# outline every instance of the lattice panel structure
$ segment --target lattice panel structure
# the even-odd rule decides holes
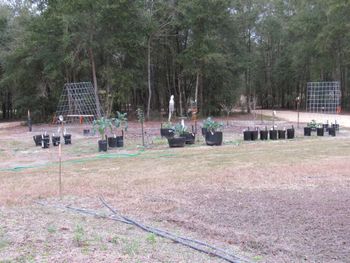
[[[307,103],[306,108],[308,112],[327,113],[334,114],[340,112],[341,98],[340,81],[335,81],[331,82],[307,82]]]
[[[66,83],[62,92],[57,109],[56,114],[56,119],[59,115],[63,116],[65,121],[69,123],[77,121],[81,122],[91,123],[95,119],[104,115],[99,101],[98,96],[95,96],[95,92],[92,83],[88,82],[81,82],[79,83]]]

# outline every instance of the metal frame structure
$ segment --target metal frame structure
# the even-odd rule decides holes
[[[56,118],[61,115],[64,117],[65,122],[70,123],[77,121],[81,122],[91,123],[95,119],[99,117],[103,116],[103,111],[100,105],[99,99],[95,94],[94,88],[91,82],[81,82],[79,83],[66,83],[62,92],[56,112]]]
[[[306,108],[307,112],[325,113],[330,114],[335,114],[340,112],[341,101],[341,97],[340,82],[338,81],[334,81],[330,82],[307,82],[307,99]]]

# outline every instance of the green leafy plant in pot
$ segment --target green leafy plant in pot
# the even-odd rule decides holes
[[[223,140],[223,134],[222,129],[224,125],[214,120],[210,117],[208,117],[204,123],[203,128],[207,129],[206,130],[205,139],[206,140],[206,144],[211,146],[216,145],[221,145]]]
[[[120,113],[118,110],[117,112],[117,116],[111,120],[111,122],[113,126],[116,130],[121,129],[121,136],[117,136],[116,132],[115,134],[114,132],[113,136],[108,138],[108,143],[109,147],[123,147],[124,145],[124,131],[127,131],[128,125],[127,113]]]
[[[107,128],[111,129],[112,131],[112,123],[110,119],[103,117],[93,121],[93,127],[94,131],[98,131],[101,137],[101,140],[98,141],[99,152],[103,151],[107,151],[107,145],[106,132]]]
[[[168,137],[168,141],[169,147],[184,147],[185,145],[186,140],[185,133],[187,130],[187,128],[178,123],[173,128],[174,132],[174,136],[169,138]]]

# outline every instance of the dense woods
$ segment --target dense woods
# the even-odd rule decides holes
[[[135,111],[138,106],[144,107],[147,117],[158,116],[161,111],[167,108],[170,95],[175,94],[177,115],[185,115],[192,101],[197,101],[200,115],[219,114],[222,109],[236,105],[241,95],[245,95],[248,107],[254,102],[263,107],[295,108],[295,98],[300,95],[305,106],[306,82],[337,80],[341,81],[342,107],[345,111],[350,109],[349,79],[350,57],[350,4],[347,0],[147,0],[13,0],[0,2],[0,118],[7,119],[24,117],[29,108],[37,120],[45,120],[51,118],[55,111],[64,83],[70,82],[91,81],[100,96],[101,102],[107,115],[119,110]]]

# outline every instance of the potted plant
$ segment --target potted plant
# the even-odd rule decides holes
[[[270,138],[272,140],[277,140],[278,134],[277,130],[273,129],[275,128],[273,126],[269,132]]]
[[[66,145],[69,144],[71,144],[71,134],[68,134],[65,128],[63,135],[64,141],[64,142]]]
[[[59,134],[58,136],[54,134],[52,136],[52,142],[53,146],[58,146],[60,143],[60,138]]]
[[[308,126],[311,130],[312,131],[316,131],[316,130],[318,126],[318,125],[315,120],[310,121],[312,122],[307,123],[307,128]]]
[[[128,126],[127,113],[120,113],[118,110],[117,112],[117,116],[111,120],[111,132],[113,132],[113,127],[112,129],[113,125],[116,129],[121,128],[121,132],[122,134],[121,136],[117,136],[117,134],[113,134],[113,137],[109,137],[108,139],[108,143],[109,147],[123,147],[124,145],[124,131],[127,131]]]
[[[183,126],[179,123],[173,127],[174,132],[174,136],[173,137],[169,137],[168,140],[169,147],[184,147],[185,145],[186,140],[185,135],[184,135],[186,131],[186,127]]]
[[[209,117],[205,122],[205,124],[204,128],[206,128],[206,134],[205,136],[206,144],[211,146],[216,145],[221,145],[223,140],[223,134],[221,130],[223,128],[223,124],[215,121],[213,120]]]
[[[93,129],[98,131],[100,135],[101,140],[98,141],[98,146],[99,152],[103,151],[106,152],[107,150],[106,130],[108,128],[112,129],[112,124],[110,120],[106,118],[102,117],[93,121]]]
[[[36,146],[41,146],[42,144],[42,135],[34,135],[33,138],[34,141]]]
[[[318,136],[324,136],[324,129],[323,124],[319,124],[317,128],[316,127],[317,135]]]
[[[49,148],[50,141],[50,137],[46,132],[43,134],[42,135],[41,144],[42,148]]]
[[[243,137],[244,141],[250,141],[252,138],[251,132],[248,126],[248,129],[243,131]]]
[[[174,132],[172,123],[170,122],[166,122],[161,124],[161,128],[160,131],[161,137],[170,138],[174,136]]]
[[[255,128],[255,130],[251,131],[251,140],[253,141],[258,139],[258,136],[259,132],[258,128]]]
[[[214,121],[211,119],[213,118],[209,117],[207,119],[203,121],[203,125],[201,129],[202,135],[203,136],[205,137],[209,126],[210,126],[210,123]]]
[[[328,128],[328,132],[330,136],[336,136],[336,127],[332,125],[330,125],[332,126]]]
[[[278,130],[278,138],[281,139],[286,139],[286,132],[285,128],[282,130]]]
[[[287,130],[287,139],[293,139],[295,136],[295,131],[293,125],[292,128],[288,129]]]
[[[193,127],[192,125],[192,132],[187,131],[187,127],[186,130],[184,133],[185,139],[186,137],[186,142],[184,143],[189,144],[194,144],[195,142],[195,133]]]
[[[265,127],[265,130],[260,130],[260,139],[263,140],[268,140],[268,133],[269,133],[267,129],[267,127]]]

